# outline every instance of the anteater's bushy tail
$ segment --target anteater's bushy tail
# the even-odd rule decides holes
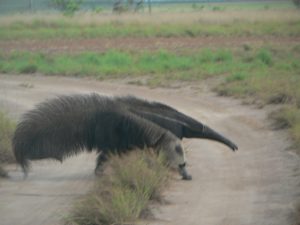
[[[40,103],[33,109],[24,114],[17,125],[13,139],[13,149],[16,160],[26,174],[29,168],[31,160],[46,159],[53,159],[61,161],[69,156],[80,153],[86,149],[92,150],[94,146],[94,134],[95,120],[93,120],[94,116],[95,107],[102,106],[99,102],[101,99],[97,101],[97,97],[93,95],[87,96],[74,95],[69,97],[65,96],[60,97]]]

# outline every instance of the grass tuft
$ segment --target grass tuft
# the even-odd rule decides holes
[[[11,146],[11,141],[15,127],[15,124],[9,119],[7,117],[3,112],[0,112],[0,178],[1,176],[5,176],[7,175],[5,171],[1,168],[1,164],[5,163],[9,163],[14,162],[14,157],[12,153]]]
[[[289,105],[284,107],[278,111],[276,111],[270,114],[270,118],[274,121],[274,127],[277,129],[288,129],[294,141],[299,153],[300,153],[299,148],[300,150],[300,110],[298,107]]]
[[[67,220],[67,224],[103,225],[116,224],[131,224],[140,217],[145,211],[150,200],[159,199],[162,186],[165,185],[168,177],[168,168],[163,164],[161,159],[154,155],[143,151],[144,152],[132,152],[131,154],[121,157],[112,156],[107,169],[108,172],[102,175],[97,181],[92,191],[83,198],[75,207],[71,215]]]
[[[15,125],[4,113],[0,112],[0,163],[9,162],[14,162],[14,158],[11,149],[11,141],[15,127]]]
[[[266,49],[262,48],[263,49],[260,49],[256,56],[256,58],[262,62],[263,63],[269,66],[272,64],[273,60],[272,61],[272,56],[271,52]]]
[[[31,63],[27,64],[26,64],[20,67],[18,71],[19,73],[30,74],[36,73],[38,68],[37,69],[37,65],[33,64],[29,64]]]
[[[226,78],[226,82],[242,81],[245,80],[248,75],[248,74],[242,72],[239,72],[235,73],[231,75]]]

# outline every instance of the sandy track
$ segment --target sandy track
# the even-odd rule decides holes
[[[188,150],[188,168],[193,177],[191,182],[182,181],[175,176],[164,196],[169,203],[162,206],[153,205],[153,209],[156,220],[148,223],[155,225],[227,225],[292,225],[295,218],[295,203],[300,200],[299,181],[299,170],[300,160],[298,156],[286,149],[289,145],[285,133],[270,131],[266,122],[266,112],[262,110],[240,105],[238,101],[217,97],[208,92],[200,92],[190,87],[179,89],[151,89],[107,82],[98,82],[91,80],[50,77],[8,76],[0,75],[0,107],[6,109],[13,118],[18,118],[22,112],[32,107],[36,103],[47,98],[60,94],[97,92],[104,94],[134,94],[138,96],[161,101],[171,105],[201,120],[236,142],[239,146],[239,151],[235,154],[221,144],[204,140],[185,140],[184,143]],[[69,159],[63,163],[45,161],[35,162],[27,180],[22,180],[21,169],[9,168],[10,179],[0,181],[0,225],[6,225],[18,224],[23,225],[52,225],[59,224],[61,217],[65,216],[74,199],[86,192],[92,184],[94,179],[93,171],[95,155],[84,154]]]

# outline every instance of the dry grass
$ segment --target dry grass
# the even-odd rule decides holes
[[[300,15],[297,10],[288,9],[282,10],[252,11],[247,10],[239,11],[235,10],[219,11],[188,12],[176,13],[153,13],[152,15],[144,14],[127,14],[115,15],[110,13],[106,14],[80,13],[73,17],[64,17],[58,14],[49,14],[43,15],[39,14],[27,15],[14,15],[1,17],[0,22],[0,40],[43,39],[73,39],[107,37],[111,38],[122,37],[174,37],[219,36],[296,36],[300,34],[300,28],[299,23],[300,19]]]
[[[0,177],[6,176],[6,172],[1,168],[1,164],[5,163],[9,163],[14,162],[14,157],[12,153],[11,146],[11,139],[15,128],[15,124],[8,118],[7,117],[4,113],[0,112]]]
[[[141,151],[136,151],[121,158],[116,156],[112,156],[106,169],[104,174],[97,180],[93,189],[77,203],[66,223],[74,225],[98,225],[121,224],[131,224],[140,217],[145,214],[149,201],[155,199],[159,199],[162,186],[165,185],[168,177],[168,172],[167,167],[164,166],[161,159],[152,154]]]
[[[11,141],[15,127],[15,125],[4,113],[0,112],[0,163],[13,162],[14,162],[14,158],[11,149]]]
[[[248,10],[236,11],[238,10],[214,11],[193,12],[167,13],[161,13],[159,12],[151,14],[125,14],[117,15],[109,13],[105,14],[81,13],[76,14],[74,17],[64,17],[63,15],[54,13],[18,14],[10,15],[1,17],[0,25],[8,25],[17,21],[21,21],[25,23],[32,23],[40,20],[49,22],[49,23],[62,20],[68,22],[84,25],[90,24],[99,25],[112,22],[119,22],[124,24],[128,23],[155,24],[169,23],[176,24],[188,24],[202,22],[200,23],[217,24],[224,24],[236,22],[281,22],[285,23],[298,22],[300,19],[299,11],[295,9],[290,9],[286,10],[270,10],[266,11]]]
[[[295,143],[295,149],[296,147],[298,153],[300,154],[300,109],[295,105],[284,105],[280,110],[272,112],[269,116],[274,122],[274,128],[277,129],[288,129],[291,135],[291,136]]]

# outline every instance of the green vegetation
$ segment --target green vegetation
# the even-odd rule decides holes
[[[11,139],[15,128],[15,124],[9,119],[7,117],[3,112],[0,112],[0,177],[2,176],[6,176],[6,175],[5,171],[1,168],[1,164],[5,163],[14,162],[14,158],[11,149]]]
[[[162,186],[165,185],[168,178],[168,170],[160,158],[153,154],[143,151],[138,151],[120,158],[121,157],[111,157],[108,167],[108,173],[104,173],[96,182],[95,186],[92,191],[82,198],[74,208],[72,214],[67,220],[67,224],[103,225],[116,224],[130,224],[137,219],[146,214],[148,204],[150,200],[159,200]]]
[[[81,5],[83,1],[81,0],[51,0],[52,5],[57,9],[62,11],[64,14],[65,15],[69,16],[73,16],[75,12],[79,10]]]
[[[150,75],[154,78],[159,80],[170,79],[194,80],[204,76],[215,75],[234,69],[235,65],[231,51],[222,49],[214,51],[209,49],[205,49],[195,54],[178,54],[162,50],[155,52],[130,52],[111,50],[104,53],[87,52],[76,54],[56,54],[52,55],[40,53],[18,52],[10,54],[4,54],[0,55],[0,72],[5,73],[40,73],[50,75],[94,76],[101,79],[105,78],[124,77],[129,77]],[[216,63],[220,66],[216,67]]]
[[[0,24],[0,40],[33,39],[43,39],[64,38],[71,39],[109,37],[185,37],[208,36],[259,36],[264,35],[281,36],[295,36],[300,34],[300,16],[297,10],[275,11],[260,12],[255,11],[237,12],[238,11],[223,12],[221,7],[215,6],[213,11],[204,12],[200,14],[197,12],[192,13],[170,14],[158,14],[153,17],[149,15],[126,15],[122,16],[85,14],[69,18],[61,17],[57,15],[30,16],[26,17],[22,16],[2,17]]]
[[[150,80],[157,79],[157,83],[163,85],[166,80],[178,80],[193,81],[213,76],[226,75],[226,83],[224,87],[234,84],[234,81],[244,81],[251,77],[251,82],[255,79],[262,79],[269,78],[270,83],[275,76],[282,77],[282,74],[294,76],[299,70],[298,58],[299,52],[290,53],[287,49],[286,51],[281,50],[274,54],[271,49],[263,48],[249,50],[239,49],[235,50],[227,49],[210,49],[206,48],[198,51],[177,53],[165,50],[153,51],[155,52],[144,51],[140,52],[112,50],[103,53],[89,52],[84,52],[76,54],[53,54],[22,52],[17,52],[6,54],[0,54],[0,72],[5,73],[39,73],[47,75],[84,76],[92,76],[100,79],[109,78],[148,76]],[[223,88],[224,94],[234,94],[224,88]]]
[[[299,9],[300,7],[300,0],[293,0],[293,2]]]
[[[232,36],[236,35],[240,36],[253,35],[267,35],[290,36],[300,35],[300,23],[295,23],[287,24],[279,22],[267,22],[259,24],[234,22],[231,26],[226,26],[222,24],[217,24],[209,26],[205,26],[199,23],[190,25],[180,24],[162,24],[158,26],[150,24],[148,25],[136,23],[123,24],[122,22],[115,23],[111,22],[105,23],[107,24],[82,26],[74,24],[62,22],[63,23],[57,22],[49,23],[41,21],[37,21],[31,24],[26,24],[22,22],[16,22],[8,26],[1,26],[0,40],[21,39],[40,39],[63,38],[87,38],[110,37],[176,37],[183,36],[187,37],[204,36]]]

